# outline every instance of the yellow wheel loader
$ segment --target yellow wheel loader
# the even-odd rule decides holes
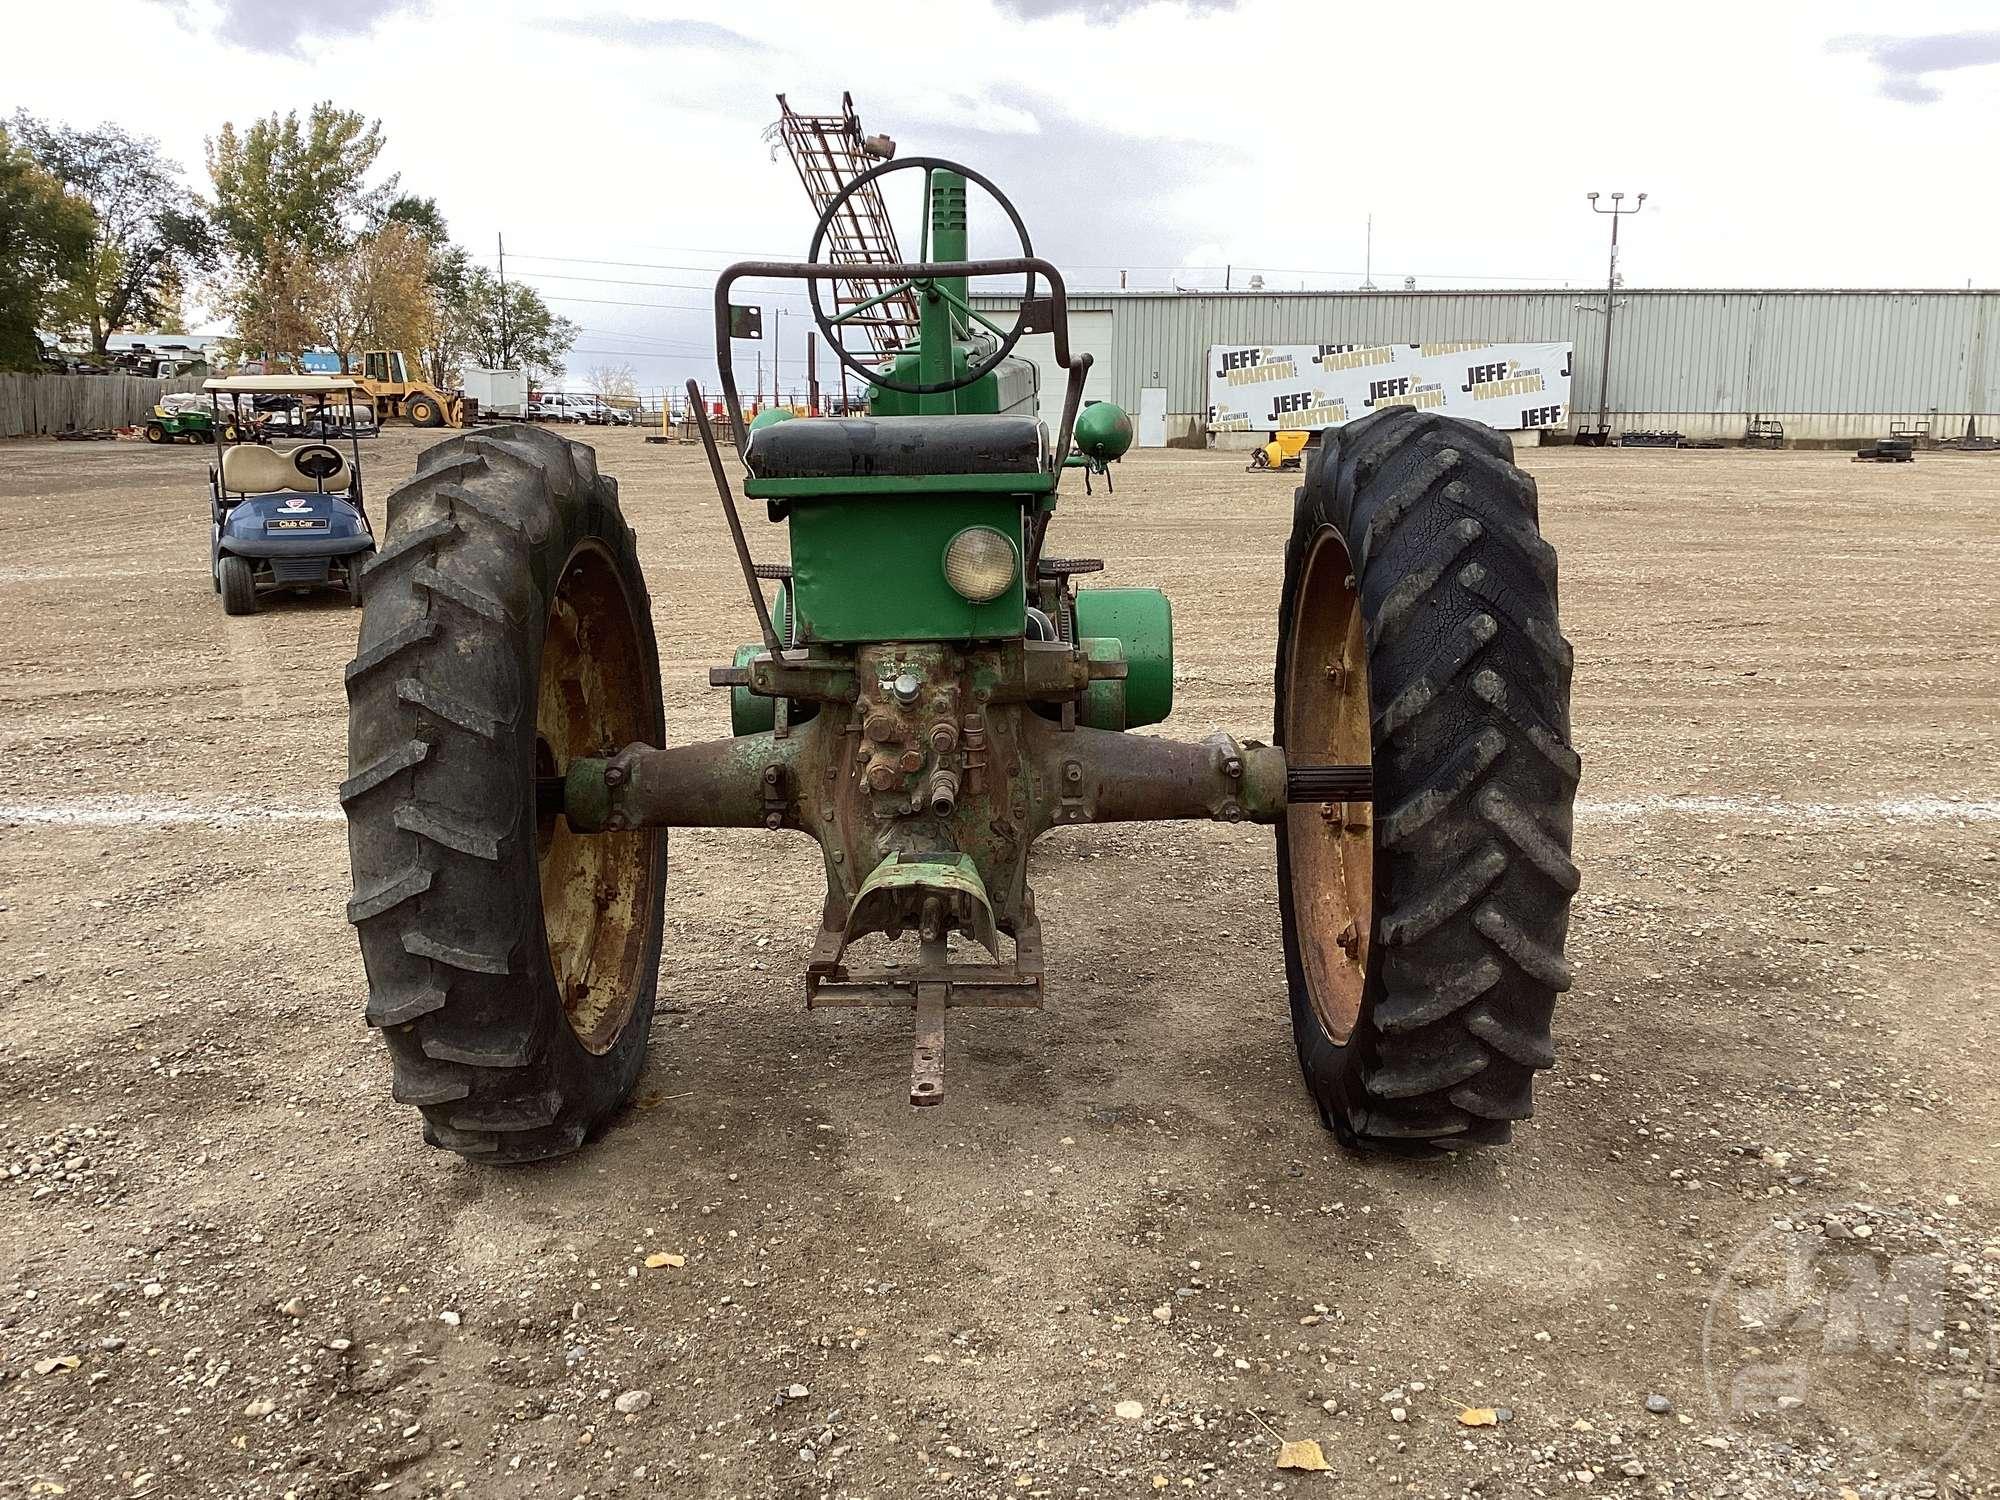
[[[355,378],[374,404],[378,423],[401,417],[417,427],[442,427],[461,428],[473,425],[477,415],[477,401],[457,391],[445,390],[421,378],[420,366],[411,365],[400,350],[366,351],[361,357],[361,373]]]

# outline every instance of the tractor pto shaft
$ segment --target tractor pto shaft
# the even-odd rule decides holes
[[[1288,803],[1367,802],[1373,799],[1372,765],[1288,765],[1286,775],[1286,798]]]

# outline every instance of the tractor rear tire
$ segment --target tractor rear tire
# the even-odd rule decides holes
[[[437,404],[427,397],[419,396],[411,399],[406,405],[406,415],[413,426],[424,428],[434,428],[442,426],[444,421],[443,415]]]
[[[429,1143],[487,1162],[527,1162],[573,1151],[624,1103],[641,1072],[652,1018],[663,929],[667,842],[663,830],[574,835],[558,815],[538,813],[537,781],[633,742],[665,743],[661,684],[649,603],[614,481],[598,475],[592,450],[537,429],[513,426],[453,437],[421,454],[415,479],[390,496],[381,550],[364,566],[365,599],[356,659],[348,666],[349,776],[342,786],[354,885],[347,916],[357,926],[369,987],[365,1020],[382,1031],[392,1059],[394,1099],[421,1109]]]
[[[255,587],[253,565],[245,558],[230,553],[220,559],[218,574],[219,591],[222,597],[225,614],[233,616],[244,616],[256,613],[258,607]]]
[[[1572,981],[1563,950],[1578,873],[1569,853],[1580,762],[1570,744],[1571,649],[1558,630],[1556,552],[1540,537],[1535,483],[1513,464],[1511,441],[1484,425],[1398,408],[1372,414],[1329,434],[1298,492],[1281,604],[1275,738],[1302,761],[1372,759],[1375,803],[1292,807],[1278,825],[1280,906],[1294,1029],[1303,1072],[1327,1125],[1351,1145],[1403,1150],[1503,1142],[1530,1110],[1533,1073],[1554,1063],[1551,1025],[1555,999]]]

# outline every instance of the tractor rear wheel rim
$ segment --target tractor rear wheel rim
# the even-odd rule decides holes
[[[600,1054],[613,1047],[629,1018],[641,986],[646,918],[653,904],[652,830],[577,835],[559,818],[551,818],[539,829],[539,881],[548,952],[568,1023],[585,1049]],[[580,544],[565,563],[548,611],[537,692],[537,771],[550,762],[560,771],[578,758],[604,755],[647,738],[645,656],[635,605],[609,552],[593,539]]]
[[[1372,804],[1331,802],[1289,806],[1285,812],[1292,896],[1308,995],[1321,1025],[1336,1044],[1346,1044],[1361,1013],[1372,936],[1374,841]],[[1287,673],[1284,742],[1289,759],[1302,764],[1372,764],[1367,650],[1359,593],[1346,545],[1330,526],[1315,538],[1296,591]]]

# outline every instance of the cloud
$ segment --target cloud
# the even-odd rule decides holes
[[[2000,30],[1901,37],[1857,34],[1840,36],[1829,43],[1830,50],[1865,53],[1880,71],[1879,91],[1883,96],[1906,103],[1927,104],[1943,98],[1941,90],[1925,80],[1927,74],[2000,63]]]
[[[755,53],[769,51],[767,44],[717,24],[695,19],[667,19],[651,20],[613,16],[539,21],[544,29],[643,47],[674,48],[699,48],[724,52]]]
[[[996,8],[1023,21],[1045,20],[1068,15],[1077,15],[1090,24],[1112,24],[1130,14],[1149,8],[1162,0],[994,0]],[[1233,10],[1240,0],[1177,0],[1178,8],[1197,15]]]
[[[428,10],[428,0],[378,0],[365,10],[336,4],[275,4],[265,0],[216,0],[218,14],[213,21],[200,14],[192,0],[161,0],[184,26],[251,51],[275,55],[306,56],[308,43],[332,41],[365,34],[396,14],[421,15]]]
[[[903,152],[958,159],[991,179],[1017,203],[1039,254],[1072,271],[1081,285],[1115,284],[1118,267],[1177,266],[1195,242],[1213,238],[1214,223],[1196,220],[1190,204],[1204,182],[1243,172],[1248,165],[1240,152],[1211,140],[1140,138],[1086,121],[1049,96],[1002,86],[987,91],[1006,114],[1025,113],[1039,127],[1031,135],[992,126],[976,114],[957,126],[934,123],[904,132]],[[1011,231],[1001,223],[975,222],[975,254],[1014,254]],[[974,214],[987,214],[982,196]]]

